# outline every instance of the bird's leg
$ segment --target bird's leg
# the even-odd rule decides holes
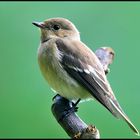
[[[78,99],[75,103],[63,97],[58,94],[56,94],[53,98],[52,100],[54,101],[54,106],[58,107],[57,106],[58,103],[60,108],[57,108],[57,109],[58,114],[57,112],[58,117],[57,115],[58,119],[58,123],[59,122],[66,118],[71,114],[78,111],[78,109],[77,105],[80,101],[82,99]],[[61,108],[60,106],[61,104]]]
[[[76,107],[80,101],[81,99],[80,98],[74,103],[71,104],[75,107]]]
[[[79,111],[78,110],[78,107],[77,106],[81,99],[79,98],[75,103],[73,102],[69,102],[73,105],[70,107],[65,109],[66,113],[69,114],[75,112]]]
[[[78,107],[77,106],[81,99],[79,98],[74,104],[72,101],[72,106],[76,113],[78,111]]]
[[[78,110],[77,104],[79,103],[81,99],[79,98],[75,103],[71,102],[68,102],[72,104],[73,105],[68,107],[68,105],[64,110],[62,115],[59,120],[60,121],[64,119],[66,117],[72,113],[79,111]],[[56,94],[56,96],[57,96],[57,95]],[[60,95],[59,94],[59,96],[60,96]]]

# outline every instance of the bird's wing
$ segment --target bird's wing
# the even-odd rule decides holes
[[[68,44],[66,43],[60,39],[56,41],[56,44],[58,49],[63,55],[60,61],[61,64],[68,74],[72,77],[80,84],[86,88],[92,96],[108,109],[114,116],[118,117],[116,111],[112,105],[112,101],[122,112],[122,110],[117,101],[115,97],[105,76],[100,72],[101,70],[98,71],[96,67],[94,67],[89,64],[88,65],[88,60],[81,59],[81,58],[76,55],[78,53],[71,50],[71,47],[66,45]],[[83,53],[82,55],[84,55]],[[111,103],[110,101],[111,99]]]
[[[81,49],[78,48],[79,47],[74,45],[76,45],[76,43],[70,44],[73,42],[69,43],[64,41],[65,40],[59,39],[57,40],[56,41],[56,46],[58,50],[59,50],[61,55],[61,59],[59,59],[61,65],[70,76],[74,78],[77,82],[87,89],[92,96],[97,100],[112,113],[115,117],[119,118],[123,118],[132,130],[138,135],[139,135],[139,132],[127,116],[123,111],[120,106],[117,100],[114,95],[112,90],[103,72],[103,68],[102,71],[98,66],[94,65],[96,62],[97,61],[97,65],[98,65],[98,60],[95,60],[94,59],[98,59],[96,57],[92,56],[93,58],[94,64],[92,66],[92,63],[87,60],[89,59],[84,59],[84,57],[87,58],[87,56],[84,56],[80,57]],[[78,50],[76,49],[70,49],[73,47],[77,48],[79,49]],[[87,52],[90,50],[86,49]],[[77,50],[78,51],[80,52],[78,54]],[[72,45],[71,47],[68,45]]]

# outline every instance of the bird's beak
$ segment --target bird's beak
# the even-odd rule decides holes
[[[45,24],[42,22],[32,22],[32,24],[40,28],[44,29],[45,28]]]

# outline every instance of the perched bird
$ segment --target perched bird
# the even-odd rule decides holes
[[[136,128],[129,119],[120,106],[113,92],[105,74],[104,68],[99,60],[93,51],[89,48],[80,40],[80,36],[79,32],[73,23],[66,19],[62,18],[51,18],[43,22],[33,22],[34,25],[40,28],[41,32],[41,39],[40,46],[38,50],[38,60],[41,71],[48,83],[54,90],[62,96],[70,100],[83,100],[91,98],[91,99],[95,99],[98,101],[116,117],[121,118],[126,121],[130,128],[138,135],[139,133]]]

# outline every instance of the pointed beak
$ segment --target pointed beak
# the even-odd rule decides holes
[[[32,22],[32,24],[40,28],[44,29],[45,28],[45,24],[42,22]]]

